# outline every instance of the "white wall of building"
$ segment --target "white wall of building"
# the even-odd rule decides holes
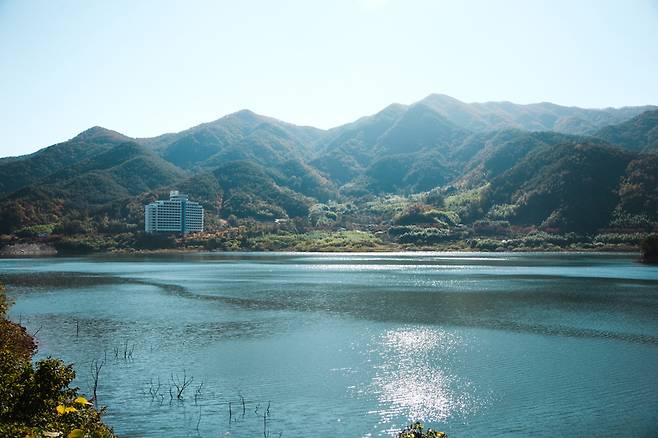
[[[187,195],[181,194],[177,191],[171,191],[169,200],[160,200],[145,206],[145,232],[176,232],[181,233],[202,232],[204,225],[204,208],[199,204],[189,200]]]

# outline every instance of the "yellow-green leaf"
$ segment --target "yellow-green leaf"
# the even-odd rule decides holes
[[[79,429],[74,429],[68,434],[67,438],[84,438],[85,434],[83,430]]]
[[[86,398],[82,396],[77,396],[79,397],[75,398],[74,403],[84,405],[91,405],[91,404]]]
[[[56,408],[56,412],[60,415],[64,414],[66,411],[66,407],[60,404]]]

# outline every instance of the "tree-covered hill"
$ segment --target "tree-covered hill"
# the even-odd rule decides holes
[[[100,153],[110,150],[114,146],[130,139],[118,133],[98,127],[94,127],[65,142],[42,149],[32,154],[8,159],[0,159],[0,197],[6,196],[22,188],[43,180],[53,173]]]
[[[524,105],[505,102],[465,103],[446,95],[433,94],[420,101],[460,127],[473,131],[483,131],[512,128],[530,131],[552,131],[569,134],[588,134],[607,125],[619,123],[637,115],[645,111],[658,109],[654,106],[596,109],[587,109],[575,107],[566,107],[546,102]]]
[[[0,200],[0,231],[6,232],[18,227],[35,224],[56,222],[65,216],[94,215],[102,206],[121,200],[125,200],[143,193],[176,183],[186,177],[184,172],[141,146],[133,142],[126,142],[106,147],[98,144],[100,152],[87,158],[76,161]]]
[[[613,210],[619,201],[618,190],[627,166],[635,158],[632,154],[609,147],[588,143],[562,143],[556,146],[546,145],[534,150],[507,171],[492,179],[490,184],[489,205],[500,211],[502,205],[508,213],[505,219],[520,225],[537,225],[562,231],[593,232],[609,224]]]
[[[312,199],[276,181],[277,172],[250,161],[235,161],[224,164],[211,172],[201,173],[178,185],[183,190],[204,204],[205,208],[211,211],[219,209],[222,217],[236,216],[242,218],[252,218],[257,220],[270,221],[279,218],[307,216],[309,207],[313,203]]]
[[[612,144],[631,150],[649,153],[650,152],[658,152],[658,110],[643,112],[631,119],[619,124],[605,127],[596,132],[594,136],[605,140]]]
[[[314,158],[311,163],[340,186],[361,175],[370,164],[375,156],[375,146],[380,138],[391,128],[402,114],[406,111],[407,107],[399,104],[393,104],[374,115],[364,117],[352,123],[329,130],[319,144]]]
[[[629,163],[619,188],[619,205],[618,210],[620,214],[625,215],[625,219],[635,218],[635,222],[628,225],[631,226],[637,226],[639,218],[639,225],[644,225],[645,220],[652,221],[658,221],[658,152],[653,154],[639,156]]]
[[[441,185],[455,178],[469,181],[482,172],[498,173],[512,166],[514,162],[539,145],[548,143],[553,144],[581,139],[583,135],[569,137],[569,134],[591,133],[608,124],[625,121],[647,109],[656,109],[652,106],[594,110],[560,106],[548,103],[520,105],[507,102],[465,103],[445,95],[432,95],[410,106],[394,104],[375,114],[329,131],[317,141],[315,155],[311,163],[323,172],[339,186],[345,185],[349,192],[363,193],[369,187],[376,192],[404,192],[425,190],[429,184]],[[484,178],[490,178],[489,173],[484,173]],[[381,178],[383,171],[387,178]]]
[[[151,138],[132,139],[117,132],[95,126],[70,140],[25,156],[0,159],[0,233],[9,233],[28,226],[55,226],[73,218],[92,224],[101,216],[104,229],[142,229],[143,204],[166,194],[169,189],[180,189],[205,205],[209,218],[242,219],[273,223],[275,219],[296,218],[306,223],[338,228],[389,225],[412,204],[441,219],[422,226],[479,227],[481,223],[496,223],[495,227],[529,227],[564,232],[593,233],[601,229],[648,229],[658,224],[657,156],[646,153],[656,149],[657,110],[641,112],[650,107],[592,110],[548,104],[517,105],[508,102],[464,103],[444,95],[432,95],[412,105],[393,104],[375,114],[329,130],[294,125],[244,110],[184,131]]]
[[[474,134],[468,137],[461,143],[452,148],[450,157],[454,162],[462,163],[460,174],[455,181],[457,185],[471,188],[479,186],[494,179],[513,167],[529,154],[538,149],[543,148],[549,149],[560,144],[585,142],[604,145],[605,143],[597,139],[587,137],[570,135],[547,131],[539,132],[506,129]]]
[[[264,164],[286,161],[293,158],[308,158],[314,144],[322,135],[324,131],[314,128],[297,126],[256,114],[248,110],[242,110],[209,123],[205,123],[175,134],[167,134],[153,138],[136,140],[141,144],[153,150],[169,162],[186,169],[209,169],[230,161],[246,159]]]

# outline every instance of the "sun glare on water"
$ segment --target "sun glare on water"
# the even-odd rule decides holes
[[[471,383],[453,372],[450,365],[453,360],[454,352],[463,346],[464,340],[459,336],[439,329],[419,328],[408,328],[386,331],[379,339],[381,363],[372,382],[372,391],[376,394],[381,408],[377,413],[381,417],[380,424],[385,425],[391,422],[395,417],[404,416],[410,421],[443,422],[454,416],[461,416],[474,410],[478,404]]]

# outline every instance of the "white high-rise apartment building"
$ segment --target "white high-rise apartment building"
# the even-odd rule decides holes
[[[150,233],[155,232],[176,232],[184,234],[203,231],[204,221],[204,209],[200,204],[188,200],[188,195],[181,194],[177,191],[170,191],[170,200],[159,200],[145,206],[145,231]]]

